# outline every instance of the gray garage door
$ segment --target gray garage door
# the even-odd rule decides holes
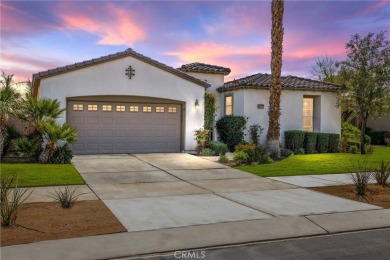
[[[128,103],[96,102],[68,101],[68,122],[78,130],[78,142],[71,145],[75,154],[121,153],[139,153],[180,152],[181,128],[181,105],[176,104]]]

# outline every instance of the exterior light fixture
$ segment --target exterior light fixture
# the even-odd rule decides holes
[[[199,103],[198,99],[196,99],[195,104],[195,108],[199,108]]]

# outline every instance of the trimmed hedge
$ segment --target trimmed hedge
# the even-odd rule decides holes
[[[228,149],[227,145],[219,141],[210,141],[208,145],[208,146],[215,154],[216,155],[220,156],[221,155],[225,155],[228,150]]]
[[[289,149],[295,152],[297,150],[303,148],[304,144],[305,132],[300,130],[290,130],[284,132],[285,140],[285,149]]]
[[[244,138],[244,132],[247,121],[247,118],[240,116],[228,115],[219,119],[216,123],[216,127],[221,141],[227,145],[230,151],[232,151],[236,145],[243,142]]]
[[[385,133],[388,133],[388,131],[367,131],[366,134],[367,135],[370,137],[371,137],[371,144],[374,145],[384,145],[386,144],[384,138]]]
[[[305,133],[304,144],[304,149],[306,154],[311,154],[316,153],[317,137],[317,133],[313,132],[307,132]]]
[[[299,130],[290,130],[285,132],[285,149],[290,149],[296,154],[302,154],[303,150],[306,154],[319,153],[332,153],[339,152],[339,147],[340,135],[332,133],[325,133],[307,132]]]
[[[338,134],[330,133],[329,136],[329,141],[328,152],[331,153],[335,153],[339,152],[339,145],[340,135]]]
[[[328,152],[329,140],[329,134],[327,133],[318,133],[317,136],[317,149],[318,153],[326,153]]]

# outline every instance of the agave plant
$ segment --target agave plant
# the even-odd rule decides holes
[[[43,152],[41,156],[41,162],[46,163],[51,157],[54,153],[57,147],[59,141],[66,143],[71,143],[77,141],[77,132],[76,128],[72,127],[67,123],[61,125],[56,123],[52,118],[47,121],[41,121],[39,125],[43,131],[44,135],[44,140],[46,143]]]
[[[70,187],[72,186],[67,186],[63,188],[65,189],[58,188],[60,189],[54,191],[54,193],[50,193],[49,197],[53,198],[55,201],[59,203],[62,208],[71,208],[76,202],[79,197],[85,193],[76,194],[76,192],[79,187],[80,186]]]
[[[387,182],[390,176],[390,162],[385,163],[383,159],[382,159],[380,168],[375,170],[375,178],[379,186],[385,187],[390,186]]]
[[[361,161],[362,160],[351,161],[351,163],[355,171],[355,172],[350,174],[351,179],[352,178],[355,188],[355,192],[356,196],[360,201],[364,200],[369,201],[367,202],[372,201],[371,197],[368,193],[368,186],[371,182],[373,178],[373,174],[372,170],[367,164],[367,157],[365,157],[365,159]]]

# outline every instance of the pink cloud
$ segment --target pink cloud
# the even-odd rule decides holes
[[[370,15],[376,12],[381,9],[383,9],[386,5],[389,6],[390,6],[390,2],[389,4],[388,0],[384,0],[386,1],[381,1],[370,4],[369,6],[361,10],[356,14],[359,16],[363,16]]]
[[[63,29],[70,30],[82,30],[100,37],[98,44],[115,45],[132,45],[136,42],[144,40],[146,37],[146,33],[139,25],[138,21],[135,16],[131,11],[118,7],[114,4],[107,4],[106,8],[100,9],[100,12],[81,12],[72,8],[69,10],[64,12],[60,12],[59,15],[63,22]],[[102,11],[105,14],[101,14]]]

